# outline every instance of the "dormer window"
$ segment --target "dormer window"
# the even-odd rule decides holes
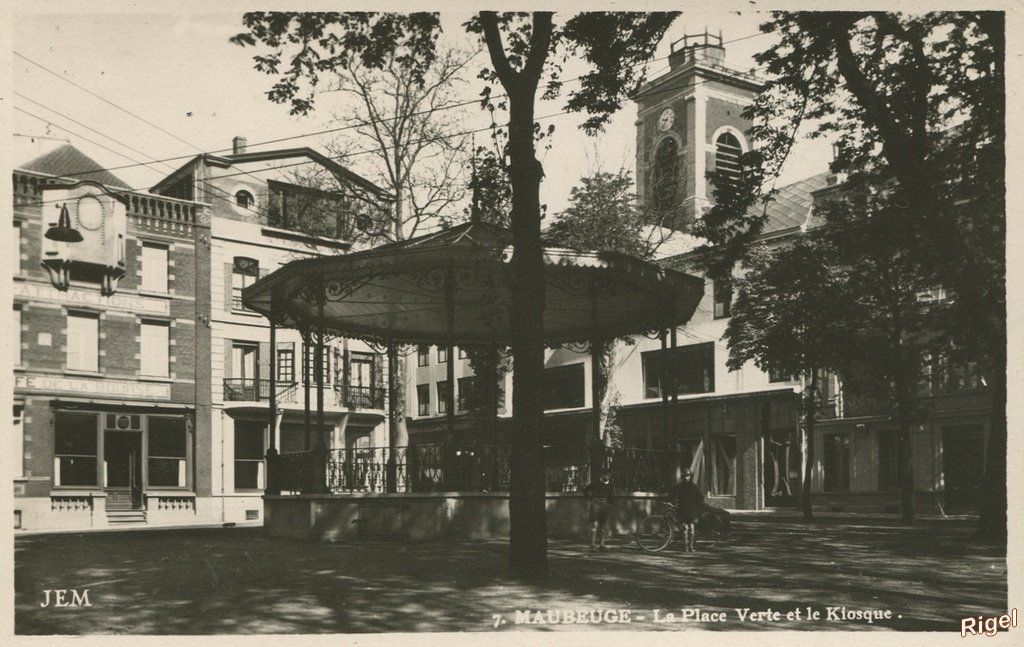
[[[253,206],[255,201],[253,196],[248,190],[239,190],[235,195],[236,204],[240,207],[245,208],[249,208]]]

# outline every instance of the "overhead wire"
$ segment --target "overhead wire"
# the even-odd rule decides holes
[[[445,134],[420,140],[415,140],[406,144],[432,143],[481,132],[492,131],[496,126],[492,124],[484,127]],[[217,177],[224,178],[245,175],[252,177],[256,174],[315,163],[311,160],[299,162],[272,166],[251,171],[246,170],[235,173],[225,174]],[[375,148],[330,156],[326,158],[335,161],[370,154],[376,154],[394,149],[394,145]],[[707,83],[714,79],[706,79],[679,86],[675,86],[644,96],[650,96],[668,92],[676,92]],[[534,121],[538,121],[578,113],[564,110],[558,112],[536,117]],[[145,165],[143,162],[135,164],[97,169],[93,172],[113,171],[125,168],[132,168]],[[191,159],[195,155],[189,155],[161,159],[154,161],[159,162],[183,159]],[[282,141],[306,137],[308,135],[301,135],[293,137],[277,139],[272,141]],[[365,124],[356,124],[349,126],[324,132],[331,132]],[[128,189],[132,191],[145,191],[147,187]],[[509,123],[502,123],[499,128],[506,128]],[[262,145],[257,143],[252,146]],[[44,201],[37,204],[45,204]]]
[[[177,170],[166,163],[154,159],[149,155],[138,149],[67,115],[66,115],[19,92],[15,92],[15,96],[32,103],[71,122],[103,137],[139,155],[150,158],[152,162],[142,162],[123,153],[89,140],[86,140],[126,159],[151,167],[152,164],[160,163],[172,171]],[[202,179],[201,181],[206,188],[219,193],[222,198],[235,203],[235,196],[224,190],[212,184],[208,180]],[[52,122],[46,122],[53,126],[79,138],[85,139],[82,135]],[[263,216],[268,215],[266,211],[253,206],[247,206],[246,209]],[[21,109],[21,111],[38,119],[43,120],[39,116]]]
[[[205,154],[202,148],[192,143],[187,141],[145,118],[122,106],[55,72],[39,63],[16,51],[11,51],[14,55],[45,71],[51,75],[77,88],[151,127],[190,147],[195,149],[201,154]],[[138,163],[134,166],[146,165],[143,163]],[[190,158],[195,156],[186,156],[185,159]],[[114,169],[102,169],[108,171]],[[131,189],[136,191],[141,189]]]
[[[39,63],[14,50],[14,54],[54,76],[157,129],[204,154],[215,154],[231,151],[231,148],[217,149],[210,151],[204,151],[199,147],[186,141],[155,124],[53,71]],[[330,134],[369,125],[371,121],[364,121],[339,127],[257,142],[249,145],[253,147]],[[471,99],[413,113],[407,116],[416,116],[481,103],[482,98]],[[682,86],[675,86],[644,96],[650,96],[668,92],[675,92],[709,82],[711,78]],[[394,147],[385,147],[331,157],[330,159],[387,151]],[[138,161],[134,164],[100,168],[94,172],[111,171],[148,165]],[[481,129],[454,133],[430,142],[490,130],[493,126]],[[157,159],[153,162],[166,162],[190,159],[196,156],[190,154]],[[758,32],[726,41],[722,45],[765,35],[771,32]],[[671,54],[635,65],[637,67],[668,59]],[[582,75],[561,81],[562,84],[578,81],[587,75]],[[549,116],[536,118],[541,119],[570,114],[567,110]],[[490,96],[490,100],[507,98],[507,94]],[[764,68],[752,68],[749,73],[755,72]],[[274,170],[274,166],[256,172]],[[394,120],[400,117],[391,117],[386,120]],[[145,190],[143,188],[136,188],[131,191]]]

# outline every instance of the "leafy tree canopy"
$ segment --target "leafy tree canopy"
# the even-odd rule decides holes
[[[701,224],[701,231],[727,258],[723,264],[741,260],[765,222],[765,209],[750,208],[772,199],[774,193],[761,185],[774,180],[789,154],[798,126],[813,123],[812,137],[829,137],[838,141],[833,171],[848,173],[850,182],[879,195],[902,214],[901,233],[920,264],[934,267],[939,281],[951,289],[966,308],[985,318],[989,337],[999,346],[1005,321],[1004,84],[1003,60],[1005,53],[1003,15],[998,12],[946,12],[912,15],[877,12],[779,12],[761,30],[778,34],[778,42],[755,58],[766,69],[767,85],[748,112],[759,148],[743,160],[750,172],[745,181],[716,181],[716,204]]]
[[[628,171],[621,169],[616,173],[602,172],[581,179],[580,184],[571,190],[569,206],[563,211],[546,231],[546,239],[552,245],[581,250],[616,251],[644,258],[648,257],[653,250],[645,241],[642,221],[636,205],[636,197],[632,190],[632,180]]]

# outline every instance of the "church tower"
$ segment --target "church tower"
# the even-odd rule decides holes
[[[640,204],[659,217],[664,226],[683,231],[709,206],[713,198],[713,187],[707,176],[717,168],[739,171],[738,156],[750,149],[750,121],[742,116],[744,109],[751,104],[763,85],[754,75],[728,67],[725,63],[725,50],[720,32],[717,36],[705,33],[686,36],[672,44],[667,73],[645,84],[633,97],[638,106],[636,156],[637,193]]]

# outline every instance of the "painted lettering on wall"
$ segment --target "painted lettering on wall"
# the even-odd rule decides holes
[[[111,309],[150,314],[169,315],[169,301],[164,299],[152,298],[116,293],[109,296],[103,296],[99,292],[77,289],[70,289],[64,293],[48,285],[44,286],[31,283],[20,283],[15,285],[14,291],[16,297],[23,297],[30,300],[39,300],[73,304],[94,306],[106,309]]]
[[[79,394],[166,399],[170,399],[170,384],[155,384],[117,380],[107,380],[53,376],[25,375],[17,375],[15,381],[15,387],[19,389],[43,391],[48,393],[55,392],[63,392]]]

